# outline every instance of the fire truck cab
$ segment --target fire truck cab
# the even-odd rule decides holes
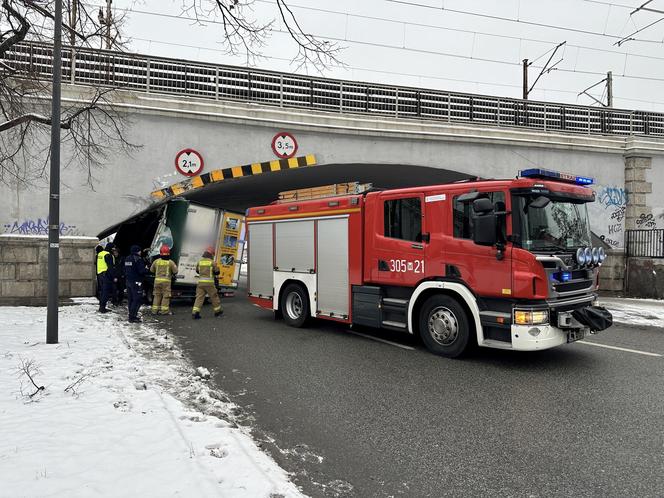
[[[279,313],[289,325],[301,327],[312,317],[420,335],[428,350],[446,357],[460,356],[470,345],[527,351],[545,349],[571,342],[611,325],[610,313],[594,305],[597,296],[599,268],[606,256],[603,248],[592,248],[586,204],[593,201],[592,179],[545,170],[524,170],[517,179],[475,181],[392,190],[374,190],[306,199],[297,196],[247,210],[248,238],[248,293],[252,303]]]

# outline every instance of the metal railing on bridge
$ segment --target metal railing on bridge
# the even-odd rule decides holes
[[[631,257],[664,258],[664,229],[643,229],[641,230],[626,230],[625,234],[626,256]]]
[[[344,113],[360,113],[401,118],[431,119],[448,122],[461,122],[501,127],[512,127],[591,134],[643,135],[664,136],[664,114],[642,111],[635,111],[520,100],[516,99],[321,78],[256,69],[204,63],[78,47],[74,50],[63,48],[62,81],[81,85],[114,86],[137,91],[220,100],[231,100]],[[40,43],[21,43],[6,54],[5,60],[20,72],[28,72],[39,78],[50,79],[52,74],[52,46]]]

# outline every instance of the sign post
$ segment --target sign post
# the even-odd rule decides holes
[[[61,115],[61,85],[62,5],[62,0],[55,0],[52,92],[51,137],[50,185],[49,192],[48,267],[47,315],[46,344],[58,344],[59,267],[59,229],[60,187],[60,147],[61,131],[60,127]]]

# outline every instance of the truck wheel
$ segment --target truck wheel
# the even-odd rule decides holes
[[[446,357],[454,358],[464,354],[470,342],[470,333],[469,320],[463,307],[453,298],[446,295],[438,294],[430,297],[425,301],[420,311],[419,324],[420,334],[425,345],[432,353]]]
[[[282,294],[280,308],[285,322],[292,327],[303,327],[309,319],[309,305],[308,294],[301,285],[293,283],[287,285]]]

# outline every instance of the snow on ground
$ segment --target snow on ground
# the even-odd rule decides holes
[[[599,299],[601,305],[606,307],[613,315],[614,322],[635,325],[641,325],[664,328],[664,301],[660,300],[642,299],[614,298],[605,298],[603,297]]]
[[[171,496],[292,497],[301,495],[286,473],[266,454],[260,451],[245,429],[234,425],[232,414],[235,407],[222,394],[208,386],[209,372],[204,367],[196,369],[188,363],[170,337],[150,324],[127,324],[119,314],[98,315],[90,300],[60,309],[60,344],[45,345],[45,308],[0,307],[0,496]],[[25,374],[20,374],[21,365],[26,365],[37,385],[45,388],[37,391]]]

